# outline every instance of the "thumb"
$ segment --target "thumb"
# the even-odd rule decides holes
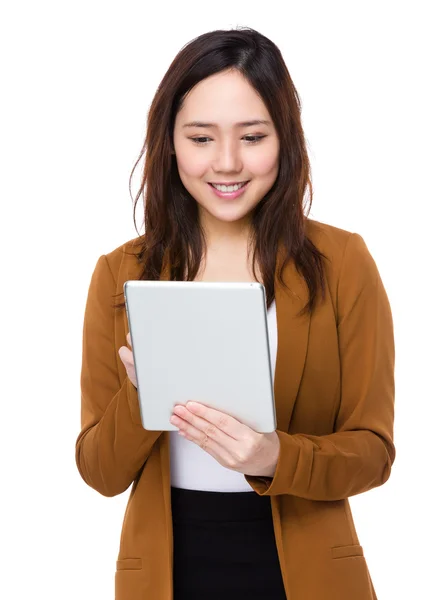
[[[118,353],[120,357],[120,358],[124,364],[127,357],[127,353],[129,353],[130,352],[128,348],[125,346],[123,346],[119,348]]]

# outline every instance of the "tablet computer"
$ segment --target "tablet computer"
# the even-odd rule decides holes
[[[123,286],[136,375],[138,396],[143,427],[149,430],[173,431],[177,429],[170,421],[174,406],[193,400],[229,414],[258,432],[273,432],[276,428],[276,416],[267,322],[266,298],[264,286],[257,282],[192,282],[129,280]]]

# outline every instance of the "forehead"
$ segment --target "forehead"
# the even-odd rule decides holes
[[[241,74],[234,70],[215,74],[199,82],[188,94],[185,98],[181,109],[176,117],[176,122],[191,120],[214,122],[221,126],[242,121],[247,121],[251,118],[271,120],[269,113],[264,103],[256,91],[251,85]]]

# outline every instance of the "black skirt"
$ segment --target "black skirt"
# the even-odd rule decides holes
[[[236,600],[248,597],[269,600],[286,600],[274,535],[270,499],[253,492],[211,492],[187,490],[171,487],[174,543],[174,600]]]

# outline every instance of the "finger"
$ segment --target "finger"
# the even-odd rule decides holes
[[[233,417],[225,413],[196,402],[191,401],[186,404],[186,409],[193,415],[199,417],[212,424],[217,428],[236,440],[242,439],[254,431]]]
[[[224,466],[228,466],[228,456],[230,460],[231,451],[220,443],[208,435],[203,431],[198,429],[185,420],[175,416],[170,421],[179,428],[179,434],[186,439],[195,443],[211,455]]]
[[[237,440],[233,438],[210,422],[205,420],[200,417],[195,415],[185,408],[184,406],[179,405],[174,407],[174,416],[179,420],[172,424],[175,424],[181,429],[195,439],[201,442],[207,435],[211,439],[217,442],[222,446],[232,451],[236,450]]]
[[[130,332],[128,332],[126,338],[128,343],[131,348],[132,346],[131,339],[131,335]]]
[[[131,350],[125,346],[122,346],[119,350],[118,352],[121,359],[124,364],[131,366],[133,365],[133,354]]]

